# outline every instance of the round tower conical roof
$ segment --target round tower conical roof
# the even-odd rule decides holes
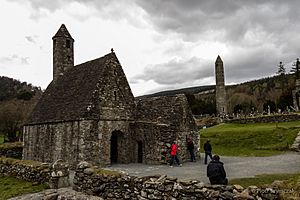
[[[69,38],[70,39],[74,41],[74,39],[72,37],[64,24],[62,24],[57,32],[52,38],[53,39],[59,37]]]

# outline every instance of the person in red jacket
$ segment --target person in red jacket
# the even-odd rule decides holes
[[[173,167],[174,159],[178,165],[181,166],[183,165],[181,164],[180,164],[177,154],[177,150],[178,148],[176,142],[177,141],[174,141],[171,147],[171,154],[170,152],[171,156],[170,167]]]

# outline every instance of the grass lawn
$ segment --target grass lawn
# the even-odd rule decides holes
[[[298,132],[300,131],[300,121],[293,122],[273,123],[244,124],[222,124],[212,127],[204,129],[201,129],[200,133],[201,143],[201,150],[203,153],[203,146],[205,142],[209,139],[213,149],[213,154],[225,155],[232,156],[268,156],[282,153],[289,150],[289,146],[292,145]]]
[[[266,187],[275,181],[283,181],[276,187],[279,189],[280,193],[280,199],[299,199],[300,195],[300,183],[299,185],[300,179],[300,175],[299,173],[297,174],[277,174],[259,175],[252,178],[233,179],[229,181],[229,184],[234,185],[232,184],[237,184],[243,186],[245,189],[249,186],[254,186],[262,187],[262,188]]]
[[[283,181],[283,180],[285,181],[295,179],[295,177],[296,177],[300,178],[300,174],[264,174],[262,175],[258,175],[252,178],[247,178],[233,179],[229,181],[229,184],[233,185],[235,184],[243,186],[245,188],[247,188],[249,186],[254,186],[263,187],[272,183],[276,180]]]
[[[0,176],[0,200],[4,200],[9,198],[29,193],[33,193],[41,191],[48,188],[47,187],[47,186],[43,184],[38,185],[34,185],[30,182],[29,182],[12,177],[5,176],[3,177]]]

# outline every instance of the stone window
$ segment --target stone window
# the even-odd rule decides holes
[[[55,49],[56,45],[56,39],[54,39],[53,42],[53,46]]]
[[[66,48],[71,48],[71,41],[67,39],[66,42]]]
[[[118,92],[114,91],[114,98],[115,102],[117,99],[117,93]]]

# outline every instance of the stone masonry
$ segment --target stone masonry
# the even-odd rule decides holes
[[[220,57],[221,56],[218,56],[215,63],[215,68],[216,86],[216,110],[218,115],[225,114],[227,114],[227,110],[226,93],[225,87],[224,72],[223,62]]]

